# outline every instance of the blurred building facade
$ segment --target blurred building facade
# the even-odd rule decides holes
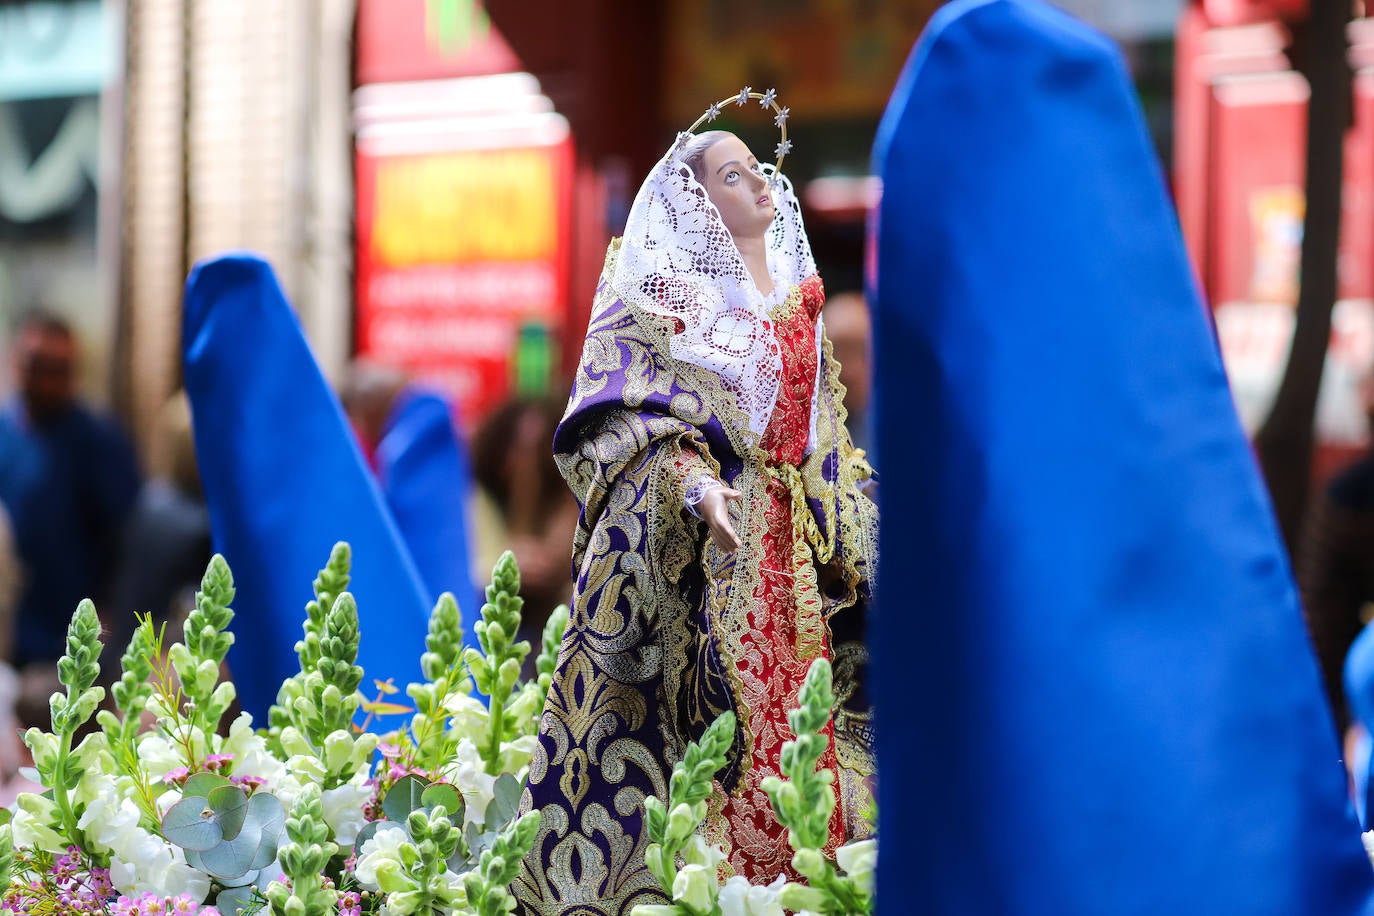
[[[149,441],[159,407],[179,384],[180,293],[187,270],[197,259],[229,249],[252,248],[273,262],[327,371],[340,369],[349,352],[352,193],[349,114],[354,0],[124,0],[124,132],[120,158],[122,178],[118,356],[113,390],[143,442]]]
[[[1237,405],[1248,429],[1253,433],[1267,416],[1284,369],[1294,329],[1304,223],[1309,84],[1296,65],[1296,35],[1309,14],[1308,0],[1193,0],[1180,20],[1177,50],[1177,122],[1174,135],[1174,179],[1183,231],[1201,284],[1213,308],[1220,342]],[[1316,419],[1320,476],[1367,443],[1368,427],[1358,390],[1359,377],[1374,363],[1374,18],[1366,18],[1367,4],[1354,3],[1355,17],[1349,31],[1350,64],[1354,73],[1353,119],[1346,134],[1338,295]]]
[[[94,395],[103,391],[114,324],[111,281],[118,261],[108,220],[116,215],[119,180],[105,168],[120,124],[117,93],[119,63],[118,20],[97,0],[60,3],[25,1],[0,5],[0,344],[8,340],[13,321],[24,311],[41,307],[61,314],[75,326],[87,353],[83,363],[91,376],[83,381]],[[0,372],[0,390],[8,390],[8,375]]]
[[[879,190],[868,174],[872,138],[893,83],[936,0],[336,0],[27,0],[0,8],[0,30],[11,8],[27,10],[26,28],[40,28],[43,13],[96,20],[100,55],[73,45],[85,68],[64,65],[53,72],[90,73],[80,88],[46,87],[41,118],[26,109],[30,166],[70,110],[77,113],[58,151],[71,159],[64,174],[79,191],[62,222],[5,223],[6,187],[16,186],[6,150],[7,68],[14,42],[0,42],[0,236],[22,242],[0,254],[0,305],[11,312],[45,295],[84,319],[101,383],[94,386],[124,413],[142,444],[150,444],[157,410],[178,385],[179,296],[186,272],[197,259],[229,248],[253,248],[275,264],[326,371],[333,375],[356,352],[394,363],[455,393],[468,426],[511,393],[557,393],[576,358],[608,237],[618,233],[640,180],[673,138],[709,104],[748,86],[775,87],[791,111],[788,171],[801,195],[818,263],[832,293],[862,287],[866,215]],[[1122,41],[1165,160],[1172,154],[1173,25],[1185,0],[1056,0]],[[727,110],[721,121],[767,157],[777,131],[760,110]]]

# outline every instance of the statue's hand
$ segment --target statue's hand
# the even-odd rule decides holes
[[[711,488],[702,498],[696,508],[699,515],[708,525],[712,539],[719,549],[727,553],[731,553],[743,545],[729,520],[729,503],[743,497],[741,492],[722,485]]]

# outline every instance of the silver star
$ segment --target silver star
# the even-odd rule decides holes
[[[763,98],[759,100],[761,108],[768,108],[773,104],[776,98],[776,92],[774,88],[770,88],[763,94]]]
[[[752,86],[745,86],[738,95],[736,99],[736,104],[741,107],[747,104],[752,90]]]
[[[782,128],[789,118],[790,109],[784,106],[776,115],[774,119],[775,125]]]
[[[781,158],[787,155],[792,150],[792,142],[789,140],[783,140],[775,147],[775,153],[778,158]]]
[[[705,112],[705,116],[708,123],[717,119],[720,115],[719,103],[712,103]]]

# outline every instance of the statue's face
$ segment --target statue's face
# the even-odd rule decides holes
[[[727,228],[735,239],[763,237],[774,216],[774,206],[767,182],[759,167],[758,161],[739,138],[732,135],[713,144],[705,153],[703,161],[704,185],[708,195],[719,211]]]

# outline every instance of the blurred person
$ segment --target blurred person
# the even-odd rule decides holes
[[[1310,635],[1320,662],[1327,692],[1338,730],[1350,741],[1351,716],[1342,685],[1342,672],[1348,653],[1367,616],[1367,605],[1374,601],[1374,450],[1332,478],[1312,509],[1298,550],[1297,573]],[[1374,427],[1374,365],[1360,379],[1360,398],[1372,431]]]
[[[80,599],[91,598],[101,608],[108,598],[121,535],[142,484],[131,444],[114,420],[81,403],[75,392],[78,346],[70,324],[54,314],[39,311],[25,317],[18,329],[12,354],[18,395],[0,411],[0,501],[10,514],[25,579],[16,617],[12,660],[24,683],[53,682],[53,665],[63,652],[66,627]],[[47,694],[35,685],[32,704],[21,698],[21,719],[34,725],[47,720]]]
[[[872,385],[871,368],[872,330],[869,308],[862,294],[856,291],[837,293],[827,300],[823,318],[826,333],[831,342],[834,355],[839,366],[839,380],[846,390],[843,402],[847,412],[847,426],[856,447],[869,451],[869,410]]]
[[[142,489],[124,532],[120,561],[113,583],[103,662],[107,677],[119,677],[118,663],[134,632],[138,614],[149,614],[156,625],[169,621],[169,642],[181,639],[181,624],[191,607],[212,553],[209,515],[202,491],[195,455],[189,404],[184,392],[178,392],[165,403],[158,417],[157,463],[151,478]]]
[[[473,471],[478,487],[474,508],[477,536],[473,579],[485,584],[499,555],[508,548],[514,554],[519,567],[524,604],[520,638],[529,640],[534,648],[525,665],[531,671],[544,625],[553,609],[570,601],[572,590],[570,542],[578,517],[578,505],[564,483],[553,458],[553,436],[563,412],[562,403],[550,398],[516,397],[505,402],[486,418],[473,437]]]
[[[369,465],[375,469],[376,451],[394,403],[409,382],[406,375],[394,367],[364,358],[359,358],[351,363],[339,387],[340,400]]]
[[[473,488],[466,447],[454,421],[454,409],[448,398],[411,381],[402,371],[381,363],[359,358],[351,366],[340,388],[340,399],[366,459],[379,484],[384,499],[433,604],[443,592],[453,592],[468,623],[474,620],[480,606],[480,592],[471,579],[468,507]]]

